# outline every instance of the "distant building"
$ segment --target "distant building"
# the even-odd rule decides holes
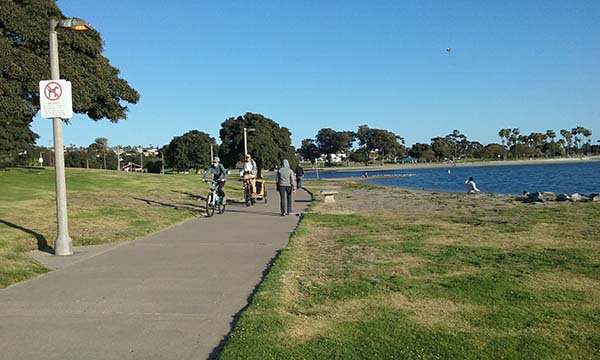
[[[408,163],[413,164],[418,162],[418,159],[413,157],[409,157],[411,156],[407,157],[406,157],[399,160],[400,163]]]
[[[131,172],[145,172],[144,168],[141,166],[135,163],[129,162],[129,163],[125,165],[122,167],[122,171]]]
[[[159,152],[159,149],[155,148],[148,148],[143,150],[144,156],[158,156]]]
[[[331,163],[339,163],[345,161],[347,156],[343,153],[339,153],[341,154],[331,154],[323,156],[322,156],[316,160],[321,161],[326,161],[327,157],[329,156],[331,160]]]

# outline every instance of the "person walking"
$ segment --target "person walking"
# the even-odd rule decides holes
[[[277,175],[276,180],[277,190],[280,196],[280,204],[281,216],[289,215],[292,211],[292,193],[295,192],[295,174],[291,169],[288,160],[284,159],[282,162],[282,167],[277,171]]]
[[[295,169],[295,172],[297,189],[302,189],[302,182],[304,174],[304,171],[302,167],[301,167],[299,163]]]

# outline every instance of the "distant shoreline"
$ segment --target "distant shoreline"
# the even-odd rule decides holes
[[[483,161],[479,162],[449,163],[426,163],[404,164],[398,164],[378,166],[345,167],[335,168],[337,167],[327,168],[319,168],[319,172],[346,172],[363,171],[367,172],[372,171],[399,170],[437,168],[470,167],[491,166],[531,165],[553,164],[576,163],[595,162],[600,161],[600,157],[573,158],[547,159],[508,160],[504,161]],[[306,167],[304,172],[311,173],[317,173],[314,169]]]

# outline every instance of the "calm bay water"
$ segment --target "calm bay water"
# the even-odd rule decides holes
[[[550,191],[556,193],[579,194],[600,193],[600,161],[594,162],[585,162],[554,164],[541,164],[506,166],[490,166],[450,167],[422,169],[367,171],[369,176],[405,174],[415,174],[411,177],[391,177],[366,180],[370,184],[419,189],[458,192],[466,192],[465,180],[472,176],[475,180],[478,187],[482,192],[505,194],[520,194],[524,191]],[[332,172],[319,172],[320,178],[333,178],[360,177],[366,171]],[[315,173],[307,173],[306,178],[317,178]]]

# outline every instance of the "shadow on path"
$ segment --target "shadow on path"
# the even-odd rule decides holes
[[[35,237],[37,241],[38,250],[49,253],[54,254],[54,249],[48,245],[46,238],[41,234],[13,223],[0,219],[0,223],[8,226],[22,231]]]
[[[173,192],[181,194],[186,195],[191,199],[197,201],[206,201],[207,197],[203,195],[195,194],[190,192],[175,190],[170,190]],[[226,197],[227,199],[227,203],[230,204],[244,204],[244,202],[240,200],[231,199]]]
[[[167,203],[154,200],[135,197],[131,197],[135,200],[143,201],[149,205],[155,205],[174,208],[174,209],[179,210],[185,210],[190,211],[195,213],[197,212],[201,212],[205,211],[204,207],[198,206],[194,206],[193,204],[181,205]],[[202,206],[202,203],[197,204]]]
[[[170,190],[173,192],[181,194],[186,195],[192,199],[197,200],[202,199],[206,199],[200,195],[189,192],[176,190]]]
[[[261,275],[260,281],[257,284],[253,289],[251,293],[247,298],[247,302],[238,312],[233,315],[229,325],[230,325],[230,329],[227,335],[224,336],[216,347],[213,349],[208,358],[209,360],[213,360],[217,359],[218,355],[221,351],[227,342],[236,326],[241,316],[244,312],[252,303],[254,297],[259,289],[270,269],[281,253],[281,250],[278,250],[275,255],[271,258]]]
[[[270,216],[274,216],[281,217],[280,213],[271,212],[267,211],[253,211],[237,209],[226,208],[226,212],[239,213],[244,213],[257,215]]]

